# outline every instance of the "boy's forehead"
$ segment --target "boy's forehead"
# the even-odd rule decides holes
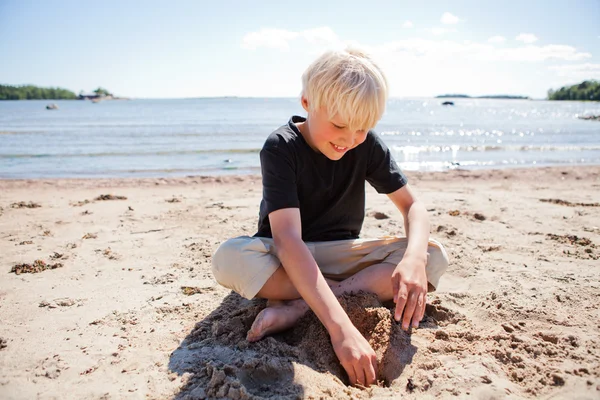
[[[337,114],[334,115],[329,117],[329,119],[330,121],[340,125],[347,123]]]
[[[321,107],[319,111],[321,115],[321,117],[336,125],[341,126],[347,126],[351,124],[348,117],[341,114],[337,111],[332,114],[329,112],[327,107]],[[371,128],[368,128],[361,127],[357,129],[363,130],[367,130]]]
[[[345,118],[344,118],[337,112],[336,112],[332,114],[329,113],[326,108],[323,109],[325,117],[331,122],[333,122],[339,124],[344,124],[346,123]]]
[[[343,116],[338,113],[336,113],[330,116],[327,114],[325,114],[329,121],[336,125],[345,127],[349,125],[350,125],[350,123],[347,118]],[[361,127],[354,129],[364,130],[368,130],[368,129],[361,126]]]

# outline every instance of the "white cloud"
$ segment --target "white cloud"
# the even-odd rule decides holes
[[[539,39],[533,34],[527,33],[521,33],[515,38],[517,41],[521,41],[527,44],[530,44],[535,42]]]
[[[458,31],[456,29],[452,29],[446,28],[437,27],[430,29],[431,33],[437,36],[443,35],[447,33],[450,33]]]
[[[262,47],[284,50],[289,50],[289,41],[298,37],[298,33],[285,30],[275,29],[262,29],[259,31],[246,34],[243,39],[242,47],[246,49],[253,50]]]
[[[494,37],[490,37],[488,40],[489,43],[504,43],[506,40],[506,38],[502,36],[492,36]]]
[[[407,20],[407,21],[404,22],[402,26],[404,28],[412,28],[414,26],[412,22]]]
[[[322,27],[306,30],[301,32],[300,35],[307,40],[310,44],[334,44],[339,42],[339,39],[337,35],[331,28],[327,27]]]
[[[361,47],[373,53],[380,53],[383,57],[394,58],[398,56],[431,60],[440,60],[450,57],[465,61],[477,60],[482,61],[539,62],[551,60],[574,61],[582,61],[593,57],[590,53],[578,51],[574,46],[553,44],[542,46],[529,44],[512,47],[496,47],[491,44],[467,41],[437,40],[416,38],[385,42],[376,46],[364,46],[357,42],[342,41],[330,27],[320,27],[299,32],[275,29],[265,29],[247,34],[243,40],[242,47],[252,50],[262,47],[271,48],[286,51],[290,49],[290,42],[295,40],[298,45],[309,45],[308,49],[310,53],[320,52],[326,48],[340,48],[351,44],[357,47]],[[440,28],[435,28],[430,31],[437,35],[456,31],[456,29]],[[499,42],[499,37],[492,37],[487,42]]]
[[[496,55],[498,60],[515,61],[536,62],[540,62],[548,60],[553,60],[578,61],[590,58],[593,56],[589,53],[585,52],[578,52],[576,48],[566,45],[547,45],[545,46],[531,46],[502,49],[498,49]]]
[[[290,50],[290,41],[301,38],[306,40],[309,44],[316,45],[335,46],[339,45],[340,41],[336,33],[330,27],[320,27],[297,32],[278,29],[262,29],[257,32],[252,32],[245,35],[242,41],[242,47],[249,50],[255,50],[261,47],[271,48],[286,51]]]
[[[445,12],[442,16],[440,21],[444,24],[456,24],[460,21],[458,17],[448,12]]]
[[[573,64],[569,65],[551,66],[547,68],[550,70],[555,71],[558,76],[573,80],[577,80],[594,79],[600,80],[600,64],[585,63],[583,64]]]
[[[342,48],[351,44],[369,52],[386,72],[392,88],[391,96],[432,95],[448,92],[463,92],[475,95],[499,92],[518,93],[543,97],[551,83],[576,82],[586,79],[600,79],[600,63],[590,63],[592,55],[569,45],[561,44],[538,45],[529,43],[502,40],[496,36],[481,41],[451,40],[452,36],[444,37],[413,38],[383,41],[373,46],[341,39],[329,26],[300,31],[265,29],[247,34],[243,39],[242,47],[253,50],[263,48],[272,49],[268,54],[246,54],[249,59],[266,56],[278,59],[280,51],[295,50],[294,63],[286,67],[266,66],[256,73],[254,78],[241,80],[231,87],[236,89],[231,92],[240,95],[253,95],[286,96],[298,92],[298,81],[290,78],[301,75],[303,68],[325,49]],[[448,25],[435,31],[440,34],[455,31],[454,27]],[[505,67],[518,64],[520,72],[518,76]]]
[[[542,62],[549,60],[576,61],[591,58],[591,53],[579,52],[574,47],[565,45],[527,46],[504,48],[497,48],[492,45],[467,41],[461,42],[450,40],[406,39],[386,43],[371,48],[371,51],[392,57],[394,53],[399,54],[403,57],[424,58],[431,60],[441,60],[451,58],[459,58],[463,60],[498,61]]]

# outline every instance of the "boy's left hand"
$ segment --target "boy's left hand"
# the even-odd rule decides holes
[[[424,315],[426,302],[427,289],[428,287],[426,273],[426,260],[405,256],[395,269],[392,276],[393,299],[396,304],[394,317],[396,321],[400,321],[403,313],[402,324],[402,329],[408,330],[412,320],[412,327],[416,328]]]

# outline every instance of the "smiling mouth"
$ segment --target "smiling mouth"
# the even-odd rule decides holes
[[[347,148],[349,147],[344,147],[338,146],[332,143],[330,143],[334,149],[335,150],[338,152],[344,152],[349,149]]]

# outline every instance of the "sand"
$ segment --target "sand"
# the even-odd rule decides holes
[[[260,177],[193,177],[166,179],[0,180],[0,399],[59,398],[97,399],[310,398],[463,398],[490,399],[513,398],[600,398],[600,167],[567,167],[492,171],[452,171],[444,173],[408,173],[410,181],[430,210],[433,237],[445,244],[452,262],[437,292],[429,295],[426,317],[419,328],[406,333],[391,319],[390,306],[363,292],[345,296],[339,301],[376,351],[380,365],[379,386],[363,389],[350,387],[330,345],[327,333],[311,312],[295,328],[256,343],[247,343],[244,335],[258,312],[266,305],[260,300],[248,301],[216,284],[210,272],[211,256],[221,242],[230,237],[255,233],[261,190]],[[363,237],[403,234],[402,218],[390,201],[369,188]]]

